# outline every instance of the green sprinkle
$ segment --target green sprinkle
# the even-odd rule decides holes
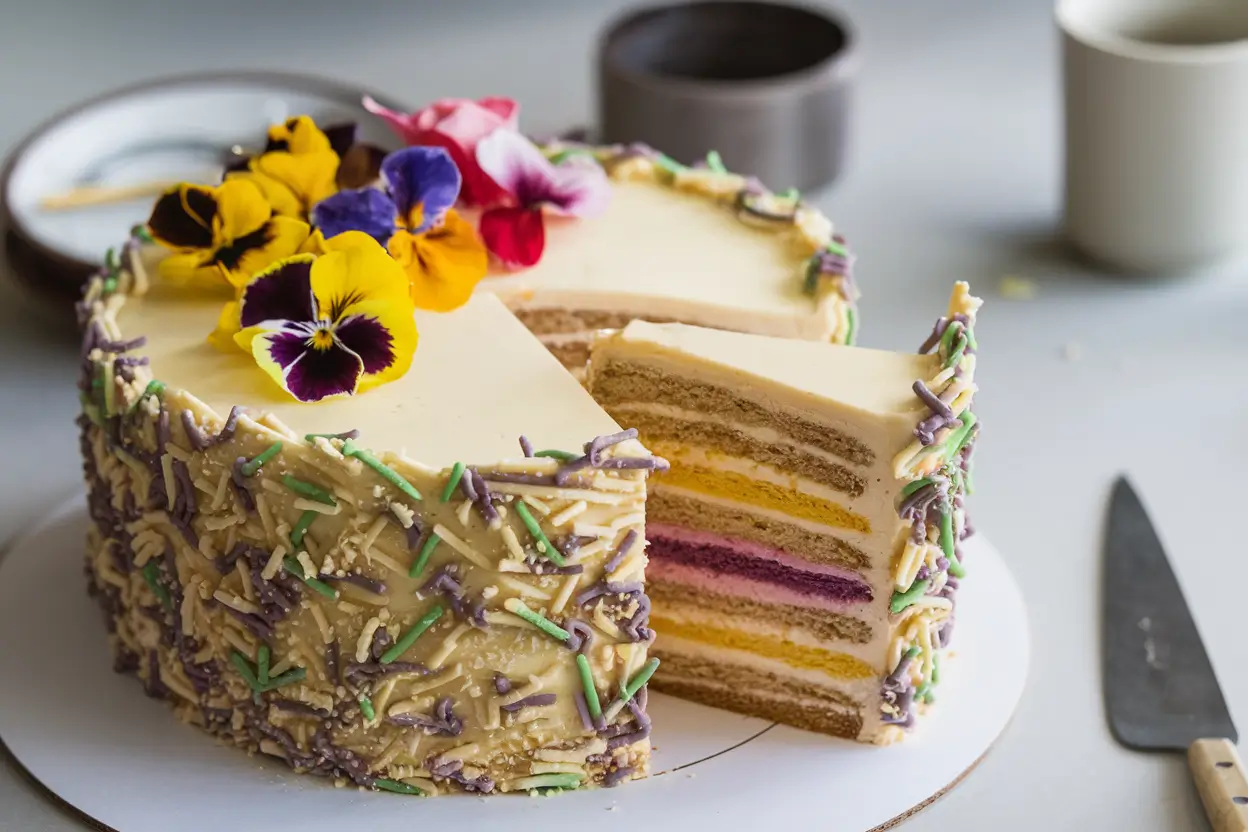
[[[534,457],[551,458],[565,462],[579,458],[580,455],[575,453],[556,449],[548,449],[535,452]]]
[[[541,789],[575,789],[579,787],[582,781],[582,775],[571,773],[551,773],[549,774],[536,775],[526,778],[526,791],[533,791]]]
[[[803,291],[809,295],[814,295],[818,287],[818,282],[821,272],[820,260],[817,254],[808,260],[804,278]]]
[[[727,169],[722,160],[722,158],[718,151],[712,150],[706,155],[706,164],[709,169],[717,173],[728,173]]]
[[[142,575],[151,590],[166,611],[172,611],[173,607],[172,601],[168,592],[164,587],[160,585],[157,579],[157,565],[155,561],[149,561],[142,569]]]
[[[626,703],[647,683],[659,666],[660,662],[659,658],[653,656],[646,663],[621,690],[621,701]]]
[[[892,596],[890,607],[890,612],[894,614],[900,613],[924,595],[930,584],[928,579],[916,581],[904,592],[895,591]]]
[[[934,479],[930,477],[925,477],[907,484],[901,491],[900,494],[902,498],[908,497],[924,487],[934,483]]]
[[[857,332],[857,313],[853,306],[846,307],[846,337],[845,344],[851,346],[855,344]]]
[[[931,685],[927,682],[923,682],[916,690],[914,696],[915,700],[924,700],[926,701],[931,692]]]
[[[152,243],[154,240],[149,230],[143,225],[136,225],[131,228],[131,236],[138,239],[142,242],[147,243]]]
[[[115,271],[120,268],[120,260],[117,252],[114,247],[111,247],[106,250],[104,257],[105,266],[111,271]]]
[[[437,545],[441,540],[439,536],[431,532],[423,543],[416,559],[409,571],[409,577],[415,578],[419,576],[423,571]]]
[[[106,295],[110,295],[116,292],[118,287],[118,283],[117,278],[113,276],[109,276],[102,282],[102,292]]]
[[[99,365],[101,374],[101,385],[103,389],[103,413],[107,416],[113,415],[115,411],[116,384],[114,379],[104,375],[108,370],[112,369],[113,365],[110,361],[107,365],[103,364]]]
[[[930,688],[924,693],[923,700],[925,704],[932,704],[935,698],[934,693]]]
[[[964,328],[967,346],[974,351],[978,349],[977,341],[974,335],[973,327],[968,325]]]
[[[256,674],[258,682],[263,686],[270,683],[269,675],[270,659],[271,656],[270,649],[267,644],[261,644],[258,649],[257,654],[257,670]]]
[[[276,677],[271,678],[262,688],[266,691],[274,690],[278,688],[304,680],[306,676],[306,669],[302,667],[297,667]]]
[[[465,471],[465,465],[461,462],[456,462],[453,467],[450,475],[441,496],[441,502],[445,503],[449,501],[455,490],[458,486],[462,478]]]
[[[362,713],[366,720],[371,721],[375,719],[375,712],[370,698],[366,695],[361,694],[358,699],[358,702]]]
[[[903,655],[903,658],[908,658],[912,660],[918,656],[921,652],[921,648],[916,645],[909,648],[907,650]]]
[[[949,560],[948,572],[955,577],[960,578],[965,577],[965,570],[961,565],[956,555],[953,526],[953,511],[951,506],[946,506],[940,516],[940,525],[939,538],[941,547],[945,556]]]
[[[319,517],[319,513],[310,509],[303,512],[292,529],[290,535],[290,540],[296,552],[301,550],[304,537],[306,533],[314,521]]]
[[[381,656],[380,663],[389,664],[396,660],[428,629],[444,614],[444,608],[440,605],[435,605],[410,629],[399,638],[394,645]]]
[[[589,713],[596,721],[602,714],[600,700],[594,682],[588,660],[584,654],[579,653],[575,656]]]
[[[959,321],[954,321],[949,323],[943,333],[939,342],[938,352],[946,354],[950,351],[953,338],[962,325]]]
[[[409,481],[367,451],[356,447],[352,440],[347,440],[342,447],[342,453],[347,456],[355,457],[372,469],[382,477],[413,500],[419,501],[423,499],[419,491],[413,487]]]
[[[244,476],[249,477],[254,476],[260,469],[265,464],[278,454],[282,448],[282,442],[278,441],[269,447],[248,462],[244,463],[241,469]]]
[[[570,636],[569,632],[551,621],[544,616],[530,609],[519,599],[513,598],[508,600],[503,604],[507,610],[533,625],[543,632],[557,641],[566,642]]]
[[[579,148],[568,148],[552,154],[547,158],[554,165],[558,165],[570,158],[578,156],[582,156],[597,162],[592,152]]]
[[[791,187],[778,194],[777,193],[778,198],[795,202],[800,201],[800,191],[795,187]]]
[[[164,392],[167,386],[163,382],[153,379],[147,385],[142,395],[143,398],[150,396],[161,396]]]
[[[310,588],[327,598],[334,599],[338,598],[338,592],[327,584],[314,577],[307,577],[301,564],[293,557],[288,556],[283,559],[283,566],[285,570],[299,578]]]
[[[330,493],[314,484],[303,481],[287,475],[282,475],[281,480],[282,484],[295,493],[319,503],[331,506],[336,506],[336,501]]]
[[[964,354],[967,344],[966,339],[961,339],[956,347],[943,364],[943,369],[948,369],[954,366],[960,361]]]
[[[940,678],[940,652],[933,652],[933,664],[931,676],[931,684],[934,685],[939,684]]]
[[[827,251],[838,256],[847,258],[850,254],[848,249],[841,243],[835,240],[830,240],[825,247]]]
[[[246,657],[236,650],[232,650],[230,656],[230,660],[244,680],[257,696],[262,691],[262,688]]]
[[[947,460],[952,460],[960,453],[977,421],[973,413],[968,409],[961,414],[959,418],[963,427],[953,431],[940,448],[940,453]]]
[[[654,163],[662,170],[672,175],[678,174],[686,170],[686,166],[678,162],[665,154],[659,153],[654,159]]]
[[[424,796],[425,793],[420,789],[409,784],[385,778],[376,778],[372,785],[377,789],[400,794],[420,796]]]
[[[538,523],[522,500],[517,500],[512,504],[515,511],[529,532],[538,543],[537,547],[540,553],[557,566],[565,566],[566,562],[562,555],[556,550],[540,527]]]

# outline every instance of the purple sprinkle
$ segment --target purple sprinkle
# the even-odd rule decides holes
[[[571,479],[573,474],[591,466],[590,458],[586,455],[563,463],[554,475],[555,484],[561,487],[566,485]]]
[[[588,732],[593,731],[595,727],[592,721],[584,695],[582,691],[574,691],[574,698],[575,704],[583,726],[584,730]]]
[[[327,582],[339,582],[352,584],[378,595],[386,595],[387,588],[386,583],[354,573],[349,573],[343,576],[328,574],[321,574],[317,576],[320,580]]]
[[[478,495],[477,505],[487,523],[493,525],[499,518],[498,513],[492,503],[492,496],[487,484],[480,473],[474,468],[469,468],[464,479],[472,478],[473,489]]]
[[[607,595],[629,595],[643,590],[643,585],[639,582],[612,583],[608,581],[604,581],[590,587],[578,594],[575,600],[577,605],[583,607],[597,598]]]
[[[946,317],[940,317],[936,322],[931,333],[918,350],[918,354],[926,354],[938,344],[950,322]]]
[[[411,550],[415,550],[419,548],[423,533],[423,529],[419,519],[414,517],[411,525],[407,527],[404,531],[407,547]]]
[[[606,573],[611,573],[617,568],[624,559],[632,547],[638,536],[636,530],[630,529],[624,537],[615,552],[603,568]]]
[[[238,457],[232,465],[230,480],[232,489],[245,511],[252,512],[256,509],[255,499],[246,486],[245,482],[246,478],[242,470],[247,461],[246,457]]]
[[[557,475],[545,474],[530,474],[514,472],[487,472],[481,476],[488,481],[534,485],[555,485]]]
[[[238,620],[255,636],[265,642],[271,641],[274,635],[273,628],[257,615],[241,612],[222,603],[221,607]]]
[[[627,706],[635,720],[639,728],[648,732],[653,724],[642,706],[637,703],[636,696],[628,701]]]
[[[611,788],[616,786],[625,779],[630,776],[635,769],[631,766],[620,766],[613,769],[605,774],[602,782],[604,787]]]
[[[145,336],[139,336],[133,339],[122,341],[113,341],[108,339],[101,334],[97,333],[95,343],[102,351],[112,353],[123,353],[146,346],[147,340]],[[99,325],[93,324],[93,327]]]
[[[526,458],[530,458],[534,456],[534,447],[529,439],[524,435],[519,436],[519,443],[523,454]]]
[[[607,448],[637,437],[638,433],[634,427],[614,434],[599,436],[590,441],[584,449],[590,465],[594,467],[601,467],[601,452]]]
[[[504,695],[510,692],[513,686],[511,681],[503,673],[495,672],[493,678],[493,684],[497,694]]]
[[[556,694],[552,693],[541,693],[532,695],[513,703],[501,706],[502,710],[509,712],[517,712],[528,707],[538,707],[547,706],[555,703],[556,699]]]
[[[569,650],[584,653],[589,649],[594,637],[593,630],[588,623],[576,618],[567,618],[563,623],[563,627],[569,633],[569,637],[565,644]]]
[[[199,427],[195,422],[193,416],[189,410],[183,410],[181,413],[181,420],[186,434],[193,449],[197,451],[202,451],[206,449],[210,446],[211,442],[209,438]]]
[[[270,700],[269,704],[278,710],[298,715],[311,716],[319,718],[328,718],[331,714],[323,709],[316,708],[305,703],[294,700],[283,698]]]
[[[479,495],[475,489],[473,479],[470,475],[461,476],[460,483],[460,488],[466,498],[470,501],[475,503],[479,499]]]
[[[336,685],[340,679],[340,650],[336,639],[328,644],[325,649],[325,663],[327,675],[331,684]]]
[[[147,366],[150,362],[149,357],[119,356],[114,361],[114,366],[122,367]]]
[[[608,739],[608,750],[612,750],[631,745],[646,739],[650,734],[650,730],[648,727],[624,734]]]

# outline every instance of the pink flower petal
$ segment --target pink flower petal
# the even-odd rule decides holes
[[[555,168],[549,197],[544,205],[549,212],[559,215],[586,218],[596,217],[605,212],[612,193],[611,185],[604,171],[594,162],[577,162],[571,160]]]
[[[367,110],[383,119],[406,144],[418,144],[419,131],[414,121],[414,116],[391,110],[381,105],[369,96],[365,96],[362,103]]]
[[[488,250],[507,268],[524,268],[532,266],[540,260],[544,247],[544,221],[541,212],[515,207],[494,208],[483,213],[480,221],[479,232]]]
[[[537,206],[556,176],[554,166],[545,158],[537,147],[514,130],[498,129],[478,143],[476,150],[477,161],[483,171],[495,181],[501,188],[517,198],[522,206],[531,208]]]

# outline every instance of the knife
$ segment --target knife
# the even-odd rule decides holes
[[[1104,554],[1103,609],[1103,685],[1110,728],[1117,741],[1128,748],[1147,751],[1187,751],[1188,764],[1214,832],[1248,832],[1248,778],[1235,746],[1237,733],[1212,666],[1161,543],[1140,500],[1125,477],[1118,478],[1113,489]]]

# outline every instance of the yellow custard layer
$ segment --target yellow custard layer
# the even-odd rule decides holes
[[[651,625],[661,637],[668,636],[717,647],[742,651],[783,662],[797,669],[818,671],[838,679],[855,680],[874,678],[878,674],[870,665],[852,656],[734,630],[700,624],[692,625],[656,616],[651,616]]]
[[[784,487],[774,483],[755,479],[733,471],[712,470],[681,461],[654,479],[657,483],[678,487],[703,494],[772,510],[815,523],[857,531],[867,535],[872,531],[868,518],[849,510],[836,502]]]

